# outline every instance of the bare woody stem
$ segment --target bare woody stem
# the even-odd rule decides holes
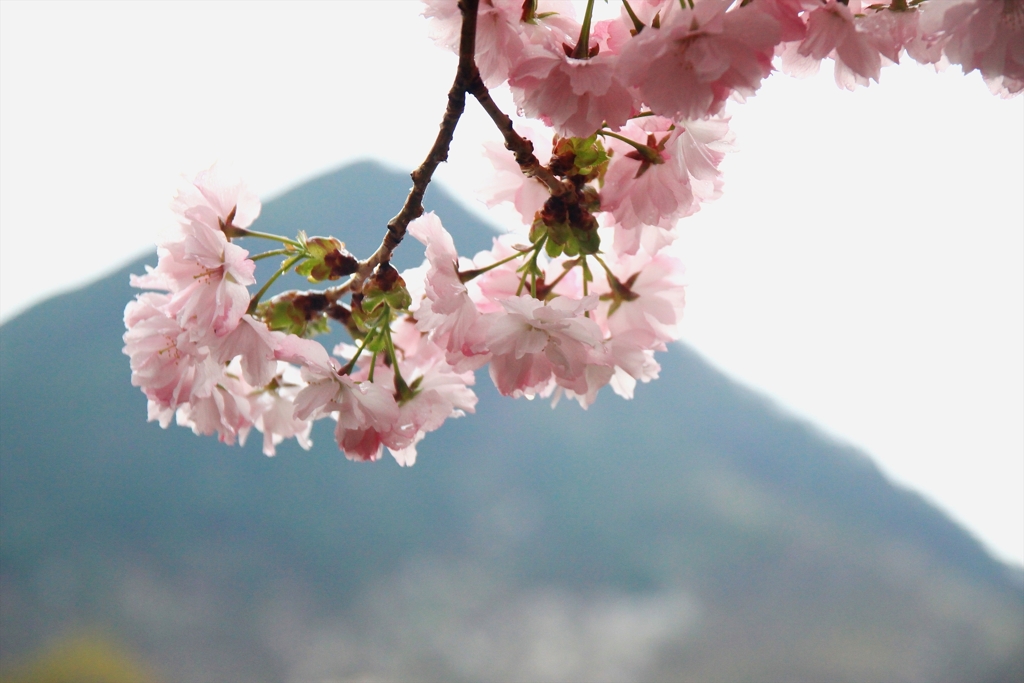
[[[440,163],[447,160],[449,148],[458,122],[465,108],[466,93],[471,84],[481,81],[474,61],[478,0],[459,0],[459,6],[463,14],[457,74],[448,95],[448,102],[437,137],[424,162],[411,173],[413,185],[400,212],[388,223],[387,232],[380,246],[373,255],[361,263],[351,281],[336,289],[359,291],[362,283],[379,264],[389,262],[394,251],[403,240],[409,223],[423,213],[422,200],[434,172]],[[334,295],[334,291],[329,289],[328,296]]]
[[[537,178],[555,196],[571,196],[575,189],[555,177],[534,155],[532,143],[515,132],[511,119],[495,104],[481,78],[475,63],[475,38],[479,0],[459,0],[459,6],[463,14],[457,74],[448,95],[448,103],[435,141],[424,162],[411,173],[413,185],[400,212],[389,221],[384,239],[374,254],[359,263],[357,271],[343,284],[328,289],[323,293],[333,303],[349,292],[360,292],[363,283],[381,263],[390,262],[394,251],[404,239],[409,223],[423,213],[422,201],[433,174],[439,164],[446,160],[456,127],[465,107],[466,93],[473,95],[498,128],[505,140],[505,145],[512,153],[525,176]]]
[[[501,132],[505,140],[505,145],[514,155],[517,163],[525,175],[529,177],[535,177],[547,186],[552,195],[559,196],[567,192],[571,189],[558,180],[548,169],[539,162],[533,152],[533,147],[532,143],[515,132],[511,118],[502,111],[494,102],[482,81],[478,78],[476,82],[471,85],[469,91],[477,100]]]

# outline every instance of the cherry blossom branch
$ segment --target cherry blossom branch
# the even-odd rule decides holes
[[[414,184],[400,212],[388,222],[387,232],[382,243],[375,253],[360,263],[357,272],[342,285],[325,290],[324,294],[333,303],[349,292],[357,292],[376,267],[387,261],[404,238],[408,224],[423,213],[422,200],[435,168],[446,159],[455,129],[465,108],[465,97],[467,93],[474,96],[498,128],[505,140],[506,148],[513,152],[517,163],[525,175],[539,179],[554,196],[566,195],[572,189],[561,182],[534,156],[532,143],[515,132],[511,118],[497,106],[479,75],[475,62],[475,40],[478,0],[460,0],[463,22],[460,36],[459,63],[455,80],[449,92],[447,105],[437,138],[423,163],[411,175]]]
[[[513,152],[516,161],[524,174],[529,177],[534,177],[543,182],[554,196],[560,196],[571,190],[559,180],[547,168],[540,163],[534,154],[532,143],[515,132],[511,118],[502,111],[492,99],[488,90],[482,81],[478,79],[469,89],[469,93],[475,97],[503,135],[506,148]]]
[[[146,290],[125,308],[125,353],[131,358],[132,382],[147,395],[149,419],[180,424],[230,443],[241,442],[252,428],[263,432],[265,453],[292,436],[307,450],[314,420],[334,417],[337,444],[351,460],[378,460],[385,445],[401,465],[414,464],[416,443],[447,418],[474,411],[473,370],[486,363],[498,392],[511,396],[572,395],[585,409],[607,383],[624,398],[658,373],[654,354],[679,336],[678,325],[686,299],[679,262],[659,249],[671,241],[671,226],[719,192],[719,164],[731,138],[721,109],[730,95],[750,96],[759,88],[779,47],[814,62],[833,54],[838,85],[850,88],[878,78],[882,60],[894,61],[903,50],[923,64],[947,60],[981,74],[1003,96],[1024,91],[1021,24],[1005,19],[1023,0],[964,0],[953,13],[929,0],[889,0],[866,9],[898,15],[854,15],[846,0],[811,7],[797,1],[705,3],[695,12],[695,0],[645,0],[642,15],[657,10],[647,29],[625,1],[626,15],[607,26],[609,36],[629,30],[638,40],[600,41],[591,36],[595,0],[588,0],[583,24],[537,12],[537,0],[427,0],[432,30],[459,58],[436,140],[412,177],[413,185],[375,252],[362,262],[333,237],[285,237],[247,230],[261,210],[257,196],[239,180],[212,166],[181,189],[173,204],[181,233],[161,246],[158,266],[130,282]],[[455,243],[436,215],[424,214],[423,199],[436,167],[445,160],[469,95],[474,96],[500,131],[518,166],[506,177],[507,157],[497,159],[503,181],[491,201],[511,201],[524,219],[524,231],[496,241],[485,266],[461,272]],[[508,81],[517,107],[554,128],[551,156],[541,165],[530,141],[517,134],[511,118],[498,108],[485,84]],[[399,273],[389,262],[408,230],[428,246],[426,266]],[[312,336],[330,331],[332,320],[343,325],[358,348],[343,367]],[[273,283],[290,270],[314,283],[338,283],[329,290],[268,294]],[[257,261],[283,256],[276,272],[250,297]],[[246,236],[276,242],[255,255],[230,240]],[[487,274],[479,287],[465,287],[468,280]],[[415,312],[412,291],[423,296]],[[488,59],[475,60],[477,45]],[[567,44],[580,31],[575,49]]]
[[[328,290],[326,294],[335,300],[345,291],[359,291],[362,283],[379,264],[389,262],[394,251],[403,240],[409,223],[423,213],[422,201],[433,174],[439,164],[447,160],[449,148],[458,122],[465,108],[466,93],[471,84],[481,81],[474,61],[477,14],[479,0],[459,0],[459,6],[464,16],[460,35],[459,60],[456,76],[448,95],[448,102],[437,137],[424,162],[411,173],[413,185],[400,212],[388,223],[387,232],[380,246],[373,255],[360,263],[357,271],[350,280],[339,288]]]
[[[335,303],[343,296],[351,291],[354,283],[357,278],[354,276],[341,285],[324,290],[323,294],[325,295],[330,303]]]

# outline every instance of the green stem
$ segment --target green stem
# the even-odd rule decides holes
[[[521,278],[516,292],[516,296],[520,296],[525,286],[526,280],[530,272],[529,267],[524,267],[523,274]]]
[[[646,27],[634,12],[627,0],[622,0],[625,9],[633,24],[637,35]]]
[[[236,228],[232,236],[245,237],[252,237],[272,240],[287,244],[299,249],[306,249],[300,242],[277,235],[244,229],[240,229]]]
[[[580,36],[572,56],[576,59],[584,60],[589,58],[589,37],[594,4],[594,0],[589,0],[581,28]]]
[[[625,287],[619,279],[615,275],[604,261],[595,253],[593,256],[604,269],[609,283],[609,284],[615,292],[623,290]]]
[[[582,261],[583,279],[583,290],[584,296],[588,296],[588,288],[587,283],[593,279],[593,276],[589,267],[586,255],[581,257]],[[585,317],[591,318],[591,311],[585,311]],[[599,259],[595,253],[594,257]]]
[[[371,364],[368,375],[368,381],[372,384],[374,377],[374,373],[378,354],[379,353],[375,351],[372,355]]]
[[[540,252],[547,239],[547,235],[545,235],[538,240],[533,249],[534,253],[529,262],[525,265],[523,274],[516,292],[516,296],[520,296],[525,286],[526,279],[536,268],[536,262]],[[535,298],[536,295],[535,283],[535,276],[531,289]]]
[[[642,154],[646,156],[653,153],[653,151],[647,144],[639,143],[629,138],[614,132],[605,130],[597,130],[596,134],[617,139],[626,143],[632,146]]]
[[[584,297],[588,296],[588,279],[589,269],[586,262],[586,254],[580,257],[582,262],[581,266],[583,271],[582,283],[583,295]],[[591,318],[591,310],[584,311],[584,317]]]
[[[617,140],[621,140],[632,146],[640,155],[645,160],[646,164],[665,164],[665,158],[660,155],[658,150],[649,145],[638,142],[618,133],[614,133],[609,130],[599,130],[596,134],[614,138]],[[648,166],[641,166],[641,172],[646,171]]]
[[[549,291],[553,290],[556,285],[562,281],[566,276],[578,263],[572,266],[567,268],[563,268],[563,272],[552,282],[546,286]]]
[[[350,374],[354,368],[355,364],[373,336],[373,332],[369,332],[363,339],[361,345],[357,348],[357,352],[349,362],[339,370],[339,374],[343,375]],[[371,377],[370,381],[372,381],[372,374],[373,366],[371,366]]]
[[[400,398],[405,398],[409,392],[409,387],[401,375],[399,364],[393,341],[391,334],[390,325],[386,324],[384,327],[385,348],[391,359],[394,373],[394,380],[395,388]],[[387,315],[388,319],[390,319],[390,315]]]
[[[584,277],[584,282],[593,281],[593,276],[592,272],[586,259],[586,254],[582,258],[582,262],[581,266],[583,271]]]
[[[512,255],[482,268],[460,272],[459,277],[461,282],[465,283],[499,266],[526,255],[527,251],[520,251]]]
[[[632,301],[639,297],[628,286],[623,284],[614,274],[601,258],[595,254],[594,257],[602,266],[605,270],[608,283],[611,288],[614,299],[613,303],[608,315],[613,314],[621,302],[620,298],[625,301]],[[626,281],[631,283],[635,279],[635,275]]]
[[[254,314],[261,298],[273,283],[277,279],[286,272],[298,262],[307,257],[303,254],[299,254],[283,263],[281,267],[271,276],[263,286],[253,297],[246,312],[251,315]]]
[[[607,265],[599,255],[593,254],[593,258],[595,258],[605,271],[607,276],[617,281],[617,279],[613,273]]]
[[[278,249],[261,253],[257,255],[250,257],[250,260],[255,261],[270,257],[279,255],[283,255],[294,254],[294,251],[286,249]]]

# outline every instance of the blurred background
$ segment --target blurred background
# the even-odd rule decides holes
[[[1023,101],[993,98],[977,76],[907,65],[883,71],[881,84],[851,94],[837,89],[827,73],[805,82],[774,75],[754,99],[731,108],[740,151],[725,161],[726,195],[684,223],[678,247],[690,277],[685,343],[662,355],[663,375],[628,403],[608,394],[591,410],[499,399],[482,376],[478,416],[451,422],[424,443],[414,469],[348,464],[323,429],[309,454],[290,444],[275,459],[149,423],[120,346],[128,274],[155,262],[151,244],[172,223],[166,207],[178,178],[219,160],[231,162],[266,197],[261,230],[337,235],[357,254],[370,253],[433,137],[456,61],[427,40],[418,3],[130,5],[125,4],[0,4],[0,677],[42,681],[87,666],[102,680],[684,680],[1024,680],[1024,203]],[[450,159],[427,198],[467,254],[515,219],[473,203],[483,171],[479,142],[497,137],[471,102]],[[407,243],[401,265],[417,264],[423,251]]]

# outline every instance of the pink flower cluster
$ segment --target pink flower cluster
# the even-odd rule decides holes
[[[542,0],[533,7],[517,0],[481,0],[477,33],[477,64],[489,88],[508,80],[517,104],[528,117],[541,119],[563,136],[586,137],[605,125],[616,131],[636,113],[647,110],[672,119],[698,120],[720,113],[726,99],[751,96],[773,69],[773,59],[780,54],[784,70],[798,74],[815,70],[824,57],[835,61],[837,83],[848,88],[878,80],[882,65],[898,62],[902,51],[921,63],[959,63],[965,72],[979,70],[995,91],[1013,95],[1024,88],[1024,4],[1019,0],[895,0],[862,6],[861,0],[634,0],[617,18],[594,23],[587,39],[585,55],[580,49],[581,29],[569,3]],[[439,44],[457,50],[461,17],[456,0],[424,0],[432,34]]]
[[[727,99],[743,99],[755,93],[776,64],[789,74],[804,75],[814,72],[825,57],[834,60],[836,83],[848,88],[878,80],[882,65],[898,62],[903,51],[919,62],[933,64],[958,63],[967,71],[978,69],[995,90],[1009,95],[1024,90],[1024,0],[897,0],[864,6],[856,0],[634,0],[614,18],[596,22],[585,32],[567,2],[481,0],[477,33],[477,66],[488,87],[507,81],[520,113],[545,123],[561,138],[600,135],[611,161],[599,180],[602,224],[613,227],[616,252],[634,255],[641,246],[653,255],[672,240],[675,223],[721,193],[718,166],[732,139],[722,110]],[[549,195],[537,180],[524,178],[504,150],[495,147],[488,150],[499,174],[484,198],[490,204],[511,200],[529,226]],[[462,17],[456,0],[425,0],[425,14],[437,43],[456,50]],[[540,134],[527,133],[538,150]]]
[[[654,359],[654,350],[665,350],[667,342],[677,339],[685,297],[681,263],[665,254],[610,255],[604,265],[608,272],[597,274],[590,283],[573,259],[563,256],[548,258],[538,252],[535,263],[542,275],[529,285],[516,255],[527,253],[531,248],[516,243],[514,234],[496,238],[492,250],[477,254],[473,260],[459,258],[451,238],[436,215],[428,213],[412,223],[408,231],[427,246],[428,268],[425,275],[425,296],[414,313],[417,328],[444,351],[446,362],[455,368],[468,370],[487,364],[494,384],[504,396],[570,396],[587,408],[603,386],[610,384],[617,394],[630,399],[637,381],[647,382],[657,377],[660,367]],[[463,284],[459,274],[481,270],[487,271]]]
[[[520,113],[548,125],[548,132],[524,131],[540,159],[528,159],[529,144],[505,132],[516,157],[496,146],[486,150],[497,172],[484,201],[513,204],[524,224],[472,258],[461,257],[437,215],[426,213],[408,225],[408,233],[426,245],[426,263],[400,274],[390,266],[387,248],[360,262],[334,237],[286,238],[248,230],[260,211],[259,199],[216,166],[184,184],[173,203],[179,233],[159,246],[159,264],[131,283],[145,290],[125,308],[125,352],[130,358],[133,382],[148,398],[149,417],[165,427],[174,419],[200,434],[217,434],[224,443],[243,443],[253,427],[263,433],[265,454],[292,436],[307,450],[313,421],[333,418],[337,445],[353,460],[378,460],[386,447],[402,466],[415,463],[417,443],[449,419],[475,410],[474,371],[486,366],[499,393],[514,397],[571,397],[586,409],[605,385],[626,399],[661,371],[654,355],[677,337],[685,300],[682,264],[667,251],[678,221],[721,193],[720,163],[732,144],[724,102],[753,95],[776,65],[795,75],[809,73],[830,57],[839,85],[850,88],[879,78],[880,69],[906,53],[919,62],[978,70],[994,90],[1006,96],[1024,91],[1024,0],[899,0],[863,7],[858,0],[633,0],[616,18],[592,23],[593,1],[578,22],[569,3],[556,0],[480,0],[476,28],[476,64],[487,87],[507,82]],[[438,43],[457,50],[464,17],[457,0],[427,0],[425,13]],[[289,292],[261,301],[272,281],[293,268],[313,282],[351,278],[326,292]],[[328,317],[344,324],[355,342],[328,349],[308,337],[328,329]],[[282,257],[276,276],[254,294],[256,258]],[[231,240],[242,237],[273,239],[285,245],[254,257]]]
[[[1024,42],[1021,0],[900,0],[864,7],[856,0],[633,0],[615,18],[590,24],[589,13],[579,22],[565,3],[480,1],[476,59],[484,82],[491,87],[507,80],[519,113],[549,126],[548,136],[522,126],[536,153],[576,196],[568,202],[533,175],[524,175],[506,150],[492,144],[486,152],[497,172],[483,195],[486,204],[511,203],[531,230],[501,238],[491,251],[460,263],[454,245],[436,217],[424,217],[409,230],[428,247],[426,298],[416,314],[418,327],[443,349],[452,366],[470,369],[486,364],[500,393],[513,396],[571,395],[586,407],[605,383],[629,398],[637,381],[648,381],[659,372],[653,353],[675,338],[684,303],[681,265],[663,249],[673,241],[676,223],[722,193],[719,165],[733,141],[723,111],[726,100],[751,97],[777,65],[796,76],[814,71],[825,57],[834,60],[837,84],[849,88],[878,79],[882,65],[897,62],[904,51],[923,64],[951,61],[976,70],[1007,93],[1021,90]],[[456,0],[425,0],[427,17],[438,43],[455,49],[461,17]],[[483,273],[468,282],[459,273]]]
[[[179,236],[160,245],[158,265],[145,275],[132,277],[132,285],[152,291],[139,294],[125,309],[124,353],[130,357],[133,385],[140,387],[148,399],[149,417],[166,427],[173,418],[198,434],[217,434],[224,443],[244,442],[253,426],[264,435],[263,451],[270,456],[284,439],[294,437],[307,450],[313,420],[327,416],[335,419],[337,444],[353,459],[377,460],[386,445],[401,465],[412,465],[416,456],[415,444],[449,418],[473,411],[477,399],[468,386],[473,383],[473,373],[457,372],[444,361],[444,352],[416,330],[412,322],[399,318],[390,332],[399,355],[398,369],[410,382],[405,393],[395,393],[394,370],[373,354],[345,372],[320,343],[272,330],[252,313],[247,285],[254,284],[255,265],[246,250],[231,242],[227,236],[250,225],[260,212],[260,202],[246,187],[214,167],[183,185],[172,206],[179,217]]]

